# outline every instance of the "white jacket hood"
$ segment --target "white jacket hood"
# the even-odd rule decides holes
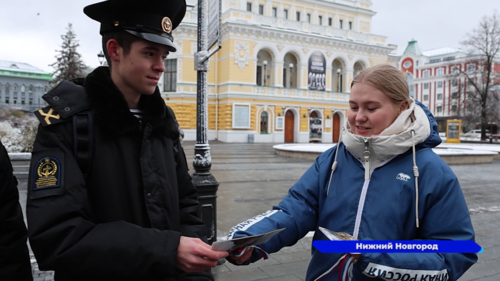
[[[422,143],[430,136],[431,130],[431,125],[426,114],[422,108],[411,99],[409,108],[403,111],[390,126],[383,131],[380,135],[369,137],[363,137],[352,133],[349,123],[346,120],[342,134],[342,141],[350,153],[359,160],[363,162],[363,154],[365,147],[365,140],[368,140],[371,150],[371,167],[376,167],[392,158],[405,152],[413,146]],[[412,138],[412,130],[414,133],[414,141]]]

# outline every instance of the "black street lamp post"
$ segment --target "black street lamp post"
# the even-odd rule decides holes
[[[211,165],[211,158],[210,147],[208,143],[208,115],[207,72],[209,69],[208,59],[212,55],[220,48],[220,45],[210,53],[208,51],[208,40],[207,35],[208,31],[207,12],[207,0],[198,0],[198,22],[197,45],[197,52],[195,55],[195,68],[197,72],[197,119],[196,142],[194,149],[193,166],[195,171],[192,175],[192,181],[198,192],[198,199],[201,205],[201,217],[207,228],[207,236],[209,244],[215,242],[217,238],[216,201],[218,188],[219,184],[210,171]]]
[[[105,58],[104,53],[103,55],[102,49],[98,55],[97,54],[99,62],[101,66],[103,65]]]

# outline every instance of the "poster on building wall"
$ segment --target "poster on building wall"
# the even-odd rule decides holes
[[[233,104],[233,114],[232,127],[235,128],[250,128],[250,105],[248,104]]]
[[[284,118],[282,117],[276,117],[276,130],[283,130],[283,126]]]
[[[322,138],[322,122],[321,118],[317,117],[310,117],[309,122],[309,131],[310,129],[309,140],[311,142],[321,142]]]
[[[327,119],[326,121],[325,119],[325,128],[331,128],[332,124],[332,120],[331,119]]]
[[[308,89],[313,90],[325,91],[326,85],[326,60],[323,54],[318,51],[314,51],[311,55],[309,59],[308,68]]]

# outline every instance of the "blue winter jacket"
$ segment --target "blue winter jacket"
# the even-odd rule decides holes
[[[311,231],[316,231],[312,240],[329,240],[318,230],[319,226],[338,232],[356,233],[358,240],[474,240],[474,233],[469,214],[458,180],[446,163],[430,149],[440,144],[436,121],[422,105],[431,125],[431,134],[423,143],[416,145],[416,162],[419,168],[418,210],[419,228],[416,227],[415,208],[415,182],[412,176],[406,178],[397,175],[413,175],[413,155],[412,148],[373,170],[370,180],[365,181],[364,165],[346,149],[342,142],[339,147],[337,159],[338,165],[332,177],[330,189],[327,193],[335,151],[335,147],[321,154],[298,182],[293,185],[284,199],[270,211],[235,226],[230,232],[230,238],[235,238],[259,234],[282,228],[287,228],[253,251],[250,263],[262,258],[262,252],[273,253],[284,247],[293,245]],[[364,253],[358,262],[353,263],[349,255],[332,253],[322,253],[312,247],[312,258],[308,268],[306,280],[457,280],[477,259],[477,254],[443,253]]]

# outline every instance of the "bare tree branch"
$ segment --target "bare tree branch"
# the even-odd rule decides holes
[[[474,122],[479,119],[481,126],[481,139],[486,139],[486,133],[489,123],[494,122],[498,122],[499,112],[498,93],[500,78],[498,69],[496,72],[493,66],[498,63],[500,47],[500,16],[496,10],[491,16],[484,16],[477,27],[472,32],[467,34],[466,39],[461,43],[469,53],[469,57],[468,61],[464,63],[464,69],[460,71],[459,76],[465,77],[466,83],[461,87],[462,92],[466,94],[464,101],[466,107],[462,113],[466,120]],[[466,69],[469,64],[476,65],[474,72]],[[473,87],[474,91],[469,91],[469,87]]]

